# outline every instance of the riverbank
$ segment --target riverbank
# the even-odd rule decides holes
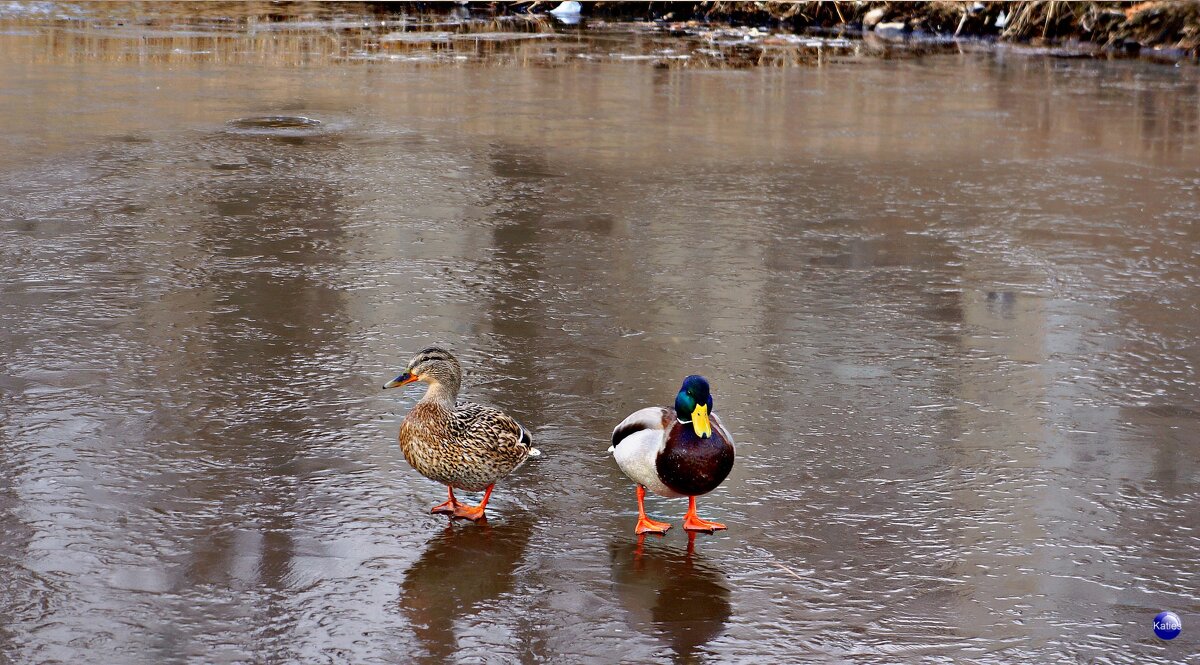
[[[565,66],[593,62],[639,62],[659,68],[731,68],[825,64],[863,59],[920,57],[926,54],[995,51],[1059,58],[1140,58],[1168,64],[1197,63],[1200,3],[977,3],[955,2],[899,3],[596,2],[577,5],[577,14],[559,12],[560,3],[389,3],[249,2],[236,5],[161,2],[58,5],[44,3],[0,5],[0,29],[13,39],[0,43],[0,49],[25,48],[14,42],[32,38],[64,56],[89,61],[97,58],[165,62],[242,62],[246,48],[264,63],[297,65],[330,62],[450,65],[513,63],[538,66]]]
[[[837,32],[849,35],[873,33],[888,37],[975,38],[1036,45],[1085,44],[1102,51],[1136,53],[1149,48],[1195,57],[1200,54],[1200,2],[1159,1],[1147,2],[974,2],[952,1],[916,2],[706,2],[610,2],[580,3],[582,16],[630,17],[679,22],[725,22],[772,27],[797,32]],[[512,7],[530,11],[546,11],[559,4],[554,2],[513,3]]]

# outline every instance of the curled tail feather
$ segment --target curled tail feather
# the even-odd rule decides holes
[[[521,425],[517,423],[520,430],[519,442],[527,447],[528,447],[528,457],[538,457],[542,455],[541,451],[536,448],[532,447],[532,438],[530,433]]]

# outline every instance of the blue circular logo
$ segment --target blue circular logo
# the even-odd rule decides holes
[[[1163,640],[1171,640],[1178,636],[1181,632],[1182,627],[1180,619],[1175,613],[1168,611],[1162,611],[1154,617],[1153,628],[1156,635]]]

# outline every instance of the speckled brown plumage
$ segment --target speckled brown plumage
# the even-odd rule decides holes
[[[531,455],[529,436],[516,421],[496,409],[471,403],[458,404],[452,412],[436,401],[421,400],[403,421],[399,434],[400,447],[407,461],[422,475],[455,488],[470,491],[481,491],[516,468]]]
[[[513,419],[497,409],[470,403],[457,403],[457,395],[461,381],[461,366],[451,353],[439,347],[428,347],[413,357],[404,376],[430,384],[425,394],[404,419],[399,432],[399,443],[406,460],[422,475],[453,488],[469,491],[482,491],[518,467],[529,457],[541,454],[531,444],[530,433]]]

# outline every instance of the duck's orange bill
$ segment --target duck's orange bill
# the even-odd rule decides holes
[[[419,377],[406,372],[395,379],[387,383],[382,387],[385,389],[399,387],[418,380]]]

